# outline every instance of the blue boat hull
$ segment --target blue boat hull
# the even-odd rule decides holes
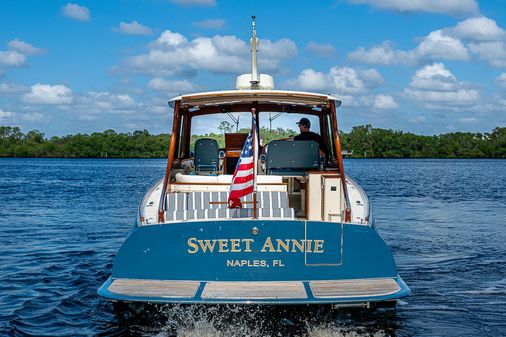
[[[116,257],[111,276],[99,289],[98,294],[113,300],[164,303],[223,303],[312,304],[325,303],[346,304],[391,301],[408,295],[410,290],[398,274],[394,260],[390,250],[374,228],[369,226],[325,222],[286,220],[228,220],[224,221],[207,221],[141,226],[136,226],[121,247]],[[256,296],[241,296],[247,293],[248,286],[256,291],[263,286],[266,290]],[[228,284],[240,289],[222,291]],[[169,287],[176,289],[174,293],[163,291]],[[112,286],[115,281],[128,288]],[[293,294],[282,291],[285,287],[293,290]],[[190,290],[181,296],[181,287]],[[131,291],[137,283],[140,291]],[[146,287],[155,290],[146,291]],[[386,285],[385,290],[379,285]],[[277,289],[283,293],[276,294]]]

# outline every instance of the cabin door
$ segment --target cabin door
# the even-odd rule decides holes
[[[305,254],[305,266],[337,266],[342,264],[343,232],[343,227],[342,223],[313,221],[305,221],[305,237],[306,243],[310,249],[306,249]]]

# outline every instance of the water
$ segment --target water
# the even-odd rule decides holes
[[[230,308],[217,313],[200,308],[174,309],[155,331],[143,326],[119,326],[115,318],[111,303],[97,296],[96,290],[110,273],[115,253],[130,230],[138,204],[145,190],[164,174],[165,160],[76,160],[54,159],[0,159],[0,331],[0,335],[65,336],[121,335],[168,336],[175,334],[185,336],[277,335],[286,336],[506,336],[506,168],[506,160],[346,160],[346,171],[363,186],[372,201],[376,220],[382,234],[394,253],[400,273],[414,293],[394,310],[378,311],[372,314],[348,312],[329,317],[309,317],[301,324],[284,317],[284,312],[268,313]]]

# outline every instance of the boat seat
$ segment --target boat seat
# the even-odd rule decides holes
[[[320,166],[319,144],[315,141],[296,141],[277,140],[269,142],[266,160],[266,168],[267,174],[274,175],[286,175],[299,176],[306,175],[307,171],[318,170]]]
[[[167,196],[166,201],[166,205],[165,209],[169,212],[182,211],[184,211],[188,209],[187,202],[188,202],[188,198],[187,193],[168,193]]]
[[[188,195],[188,200],[187,202],[189,210],[210,209],[219,208],[227,208],[228,192],[190,192]],[[288,192],[272,191],[263,191],[261,192],[257,192],[257,208],[289,208]],[[253,195],[249,194],[241,199],[245,207],[252,207]],[[218,201],[220,204],[213,203]]]
[[[217,172],[219,164],[219,148],[218,143],[216,140],[209,138],[201,138],[196,141],[194,149],[194,164],[197,172],[203,171],[212,172]]]
[[[227,203],[229,192],[206,192],[172,193],[168,193],[166,208],[166,215],[165,219],[168,221],[200,219],[219,219],[242,218],[249,218],[253,217],[253,195],[249,194],[241,199],[245,208],[229,209]],[[257,216],[260,218],[294,218],[294,210],[289,207],[288,192],[272,191],[257,192]]]
[[[175,176],[176,182],[181,183],[186,183],[190,184],[195,183],[225,184],[231,184],[233,175],[225,174],[221,174],[216,176],[200,175],[186,175],[178,172]],[[257,184],[279,184],[283,183],[282,176],[257,175]]]
[[[253,208],[236,208],[232,209],[226,208],[216,208],[212,209],[199,209],[182,211],[166,212],[166,220],[169,221],[216,219],[216,220],[223,219],[248,218],[252,218],[254,212]],[[291,208],[257,208],[257,217],[271,219],[275,218],[292,219],[295,217],[294,210]]]

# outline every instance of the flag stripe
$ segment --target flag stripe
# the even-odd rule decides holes
[[[240,190],[250,186],[253,186],[253,183],[251,179],[248,181],[242,182],[235,184],[231,187],[231,191],[236,190]]]
[[[240,198],[252,193],[255,189],[256,185],[256,171],[255,167],[256,163],[256,151],[258,151],[257,143],[255,115],[252,115],[252,128],[244,144],[232,179],[228,201],[229,208],[238,207],[242,207]]]
[[[243,171],[238,171],[236,175],[236,178],[244,177],[254,174],[253,168],[250,168],[252,169],[248,169]]]

